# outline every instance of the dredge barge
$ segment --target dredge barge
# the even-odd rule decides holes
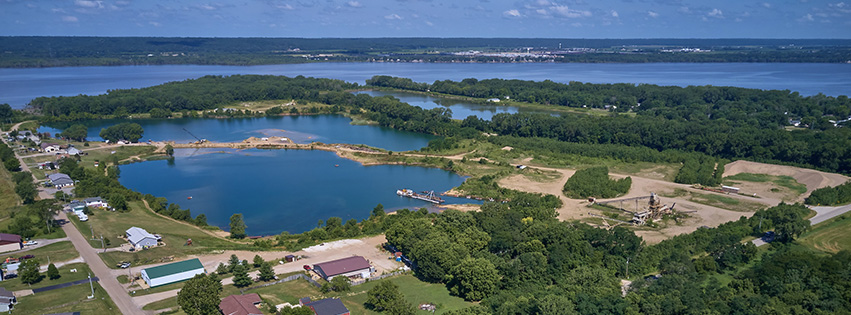
[[[418,193],[410,189],[402,189],[396,191],[397,195],[410,198],[421,200],[437,204],[441,204],[445,201],[443,199],[435,195],[434,191],[430,191],[426,192]]]

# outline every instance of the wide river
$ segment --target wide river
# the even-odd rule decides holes
[[[375,63],[312,63],[300,64],[248,66],[208,66],[186,65],[91,67],[0,69],[0,103],[7,103],[19,109],[34,98],[41,96],[68,96],[82,94],[100,94],[112,89],[138,88],[208,75],[263,74],[294,76],[299,75],[339,79],[361,83],[375,75],[387,75],[407,77],[419,82],[432,82],[436,80],[460,80],[466,78],[488,79],[493,78],[564,82],[576,81],[596,83],[643,83],[680,86],[697,85],[733,86],[750,88],[792,90],[808,96],[822,93],[835,96],[851,94],[851,64],[753,63],[717,63],[711,64],[685,63],[601,64],[585,64],[577,63],[563,64],[543,63],[519,64]]]

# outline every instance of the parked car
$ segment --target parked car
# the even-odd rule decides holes
[[[4,276],[5,281],[6,280],[15,278],[19,275],[15,274],[8,274]]]
[[[312,269],[311,268],[309,265],[303,265],[303,268],[308,271]]]
[[[25,246],[37,245],[38,243],[39,242],[32,240],[34,241],[24,241],[23,244]]]
[[[132,263],[124,261],[119,263],[118,262],[117,267],[118,267],[122,269],[130,268],[131,264]]]
[[[35,257],[34,255],[26,255],[21,257],[18,259],[22,261],[27,259],[31,259]]]

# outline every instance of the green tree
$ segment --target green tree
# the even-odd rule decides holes
[[[215,277],[199,274],[186,282],[182,289],[178,292],[177,301],[182,311],[190,315],[202,315],[219,313],[218,305],[221,301],[219,297],[222,291],[222,285]]]
[[[488,260],[481,258],[466,258],[453,268],[452,268],[447,285],[453,295],[457,295],[469,301],[478,301],[483,299],[496,292],[500,279],[500,277],[494,265]]]
[[[246,231],[245,233],[247,227],[244,221],[242,213],[233,214],[230,218],[230,222],[229,226],[230,228],[231,238],[237,239],[241,239],[246,237]]]
[[[47,275],[50,280],[52,280],[59,279],[61,276],[58,270],[54,264],[52,263],[50,264],[49,265],[47,271]]]
[[[72,125],[64,130],[59,134],[62,137],[69,138],[73,140],[81,141],[85,141],[87,137],[88,131],[87,126],[80,124]]]
[[[40,265],[38,260],[34,258],[25,260],[20,264],[18,272],[20,276],[22,283],[29,284],[33,284],[41,281],[42,277],[39,271]]]
[[[122,211],[126,211],[128,208],[127,203],[124,197],[124,195],[118,193],[114,193],[109,196],[108,200],[110,205],[117,210]]]
[[[171,157],[174,156],[174,149],[172,145],[171,144],[167,144],[165,147],[165,153],[169,156]]]
[[[62,207],[58,205],[55,199],[46,199],[44,200],[40,200],[35,202],[28,207],[31,213],[33,213],[39,218],[39,222],[44,223],[46,232],[48,233],[52,232],[52,228],[55,226],[54,217],[58,214]]]
[[[338,292],[345,292],[350,290],[351,288],[351,284],[348,278],[343,276],[338,276],[333,278],[330,282],[333,291]]]
[[[279,312],[280,315],[313,315],[315,314],[311,308],[307,307],[292,307],[294,308],[287,307],[283,307]]]
[[[386,214],[384,207],[380,202],[372,211],[372,217],[375,218],[381,218],[385,216]]]
[[[258,255],[255,255],[253,259],[253,265],[255,268],[259,268],[265,262],[262,257]]]
[[[17,214],[11,224],[7,227],[7,231],[12,234],[17,234],[24,238],[29,238],[35,236],[36,233],[34,224],[29,216],[25,214]]]
[[[248,276],[247,271],[245,266],[238,264],[233,269],[233,283],[235,286],[240,288],[249,286],[252,282],[251,278]]]
[[[225,264],[220,262],[216,269],[216,274],[217,274],[221,275],[226,274],[230,271],[226,265],[225,267]]]
[[[273,269],[271,263],[267,262],[265,262],[260,265],[259,270],[259,279],[262,281],[269,281],[274,279],[275,278],[275,274]]]
[[[228,264],[228,272],[233,272],[233,271],[236,267],[236,266],[240,265],[240,261],[236,255],[234,254],[232,254],[229,259]]]
[[[35,184],[30,181],[23,181],[18,183],[15,187],[15,191],[21,199],[24,204],[29,204],[33,202],[38,192],[35,186]]]
[[[20,168],[20,163],[18,159],[16,158],[10,158],[4,161],[3,162],[4,166],[7,170],[11,172],[18,171]]]
[[[143,128],[139,124],[135,123],[121,123],[116,125],[115,125],[102,129],[99,135],[102,138],[110,141],[111,142],[115,142],[120,140],[124,140],[132,142],[137,142],[142,136],[144,132]]]
[[[376,311],[382,311],[386,310],[396,301],[404,298],[401,292],[399,292],[399,287],[394,283],[390,281],[381,281],[378,285],[367,291],[367,299],[364,306]]]

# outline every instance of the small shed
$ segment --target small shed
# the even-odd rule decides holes
[[[15,295],[10,291],[9,291],[4,288],[0,288],[0,312],[9,312],[17,302]]]
[[[0,252],[5,252],[19,250],[23,248],[21,236],[14,234],[0,233]]]
[[[297,260],[297,257],[294,255],[286,255],[285,257],[285,261],[288,262],[293,262]]]
[[[322,277],[326,280],[329,281],[336,276],[343,276],[347,277],[358,276],[365,272],[370,272],[372,268],[368,261],[364,257],[358,256],[353,256],[345,258],[321,263],[314,265],[314,270]]]
[[[198,258],[172,263],[155,267],[143,269],[141,272],[141,276],[150,287],[154,287],[163,285],[187,280],[199,274],[205,274],[206,272],[202,264]]]
[[[154,235],[141,228],[137,227],[132,227],[125,231],[126,237],[130,244],[136,248],[140,248],[156,246],[158,238]]]

